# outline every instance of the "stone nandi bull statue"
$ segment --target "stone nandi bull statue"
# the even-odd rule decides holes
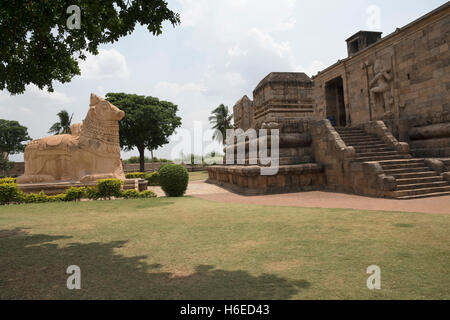
[[[90,102],[90,108],[82,124],[74,124],[71,128],[72,134],[55,135],[32,141],[27,146],[25,150],[25,173],[17,179],[18,184],[29,183],[65,181],[79,181],[84,182],[107,178],[125,179],[122,164],[120,158],[119,129],[118,121],[124,117],[125,113],[107,101],[91,93]]]

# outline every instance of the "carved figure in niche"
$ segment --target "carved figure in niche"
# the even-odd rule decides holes
[[[377,59],[375,62],[373,67],[374,75],[373,79],[369,82],[370,92],[377,107],[382,107],[385,113],[392,113],[392,106],[394,102],[393,98],[392,89],[392,82],[393,78],[392,71],[392,67],[387,65],[381,59]]]

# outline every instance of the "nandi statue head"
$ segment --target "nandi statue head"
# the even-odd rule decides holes
[[[125,116],[124,112],[106,100],[91,93],[88,113],[82,123],[71,125],[72,134],[55,135],[32,141],[27,146],[25,150],[25,174],[17,179],[18,184],[38,182],[79,181],[83,182],[106,178],[114,178],[125,179],[120,159],[119,126],[118,122]]]

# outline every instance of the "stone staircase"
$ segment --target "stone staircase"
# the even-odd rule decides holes
[[[396,190],[388,192],[387,196],[399,199],[411,199],[436,196],[450,195],[450,184],[437,172],[430,169],[425,163],[424,159],[412,159],[410,154],[400,154],[393,148],[388,145],[380,138],[374,135],[367,134],[364,130],[357,128],[335,128],[347,146],[353,146],[357,155],[354,161],[362,162],[375,161],[379,162],[383,169],[386,175],[396,178]]]

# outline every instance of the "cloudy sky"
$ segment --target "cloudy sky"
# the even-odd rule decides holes
[[[381,30],[384,36],[416,19],[446,2],[442,0],[375,0],[371,1],[361,0],[320,0],[314,1],[286,0],[169,0],[169,8],[181,14],[182,24],[174,28],[169,24],[165,24],[162,35],[156,37],[147,32],[144,27],[137,27],[133,34],[113,44],[101,47],[99,55],[90,57],[81,64],[82,75],[76,77],[68,84],[55,84],[55,92],[50,94],[30,85],[24,95],[10,96],[6,91],[0,91],[0,118],[17,121],[28,127],[30,136],[35,139],[46,136],[49,128],[57,120],[56,113],[63,108],[74,114],[74,122],[81,122],[87,113],[90,92],[103,96],[108,92],[122,92],[153,96],[173,102],[179,106],[179,114],[183,120],[183,129],[192,132],[195,122],[199,120],[205,131],[209,127],[207,118],[212,109],[222,103],[232,108],[235,102],[245,94],[252,98],[252,91],[261,79],[272,71],[284,72],[301,71],[311,75],[347,56],[345,39],[360,30]],[[156,151],[154,156],[163,157],[179,156],[178,142],[174,141],[168,145]],[[132,151],[121,154],[124,159],[138,152]],[[22,161],[24,155],[14,155],[11,160]]]

